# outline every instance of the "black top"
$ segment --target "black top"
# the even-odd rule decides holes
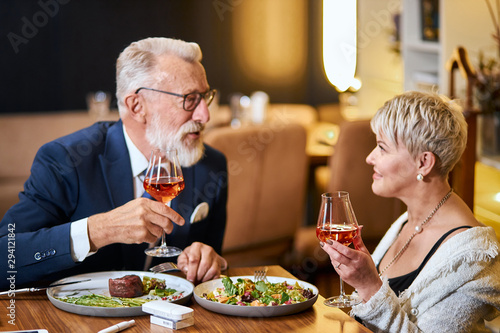
[[[423,268],[427,262],[437,250],[441,244],[450,234],[459,229],[466,228],[471,228],[471,226],[461,226],[450,230],[441,237],[434,245],[417,269],[407,274],[400,276],[388,279],[389,285],[394,292],[398,295],[409,287]],[[379,270],[379,266],[377,264],[377,270]]]

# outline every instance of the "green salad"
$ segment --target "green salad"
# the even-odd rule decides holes
[[[210,301],[232,305],[247,306],[273,306],[293,304],[307,301],[315,296],[311,289],[304,288],[297,283],[291,285],[286,282],[272,283],[265,281],[260,281],[254,282],[249,279],[238,278],[235,283],[228,277],[224,277],[222,280],[223,287],[219,287],[207,294],[203,294],[202,297]]]

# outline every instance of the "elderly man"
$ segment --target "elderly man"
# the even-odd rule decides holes
[[[209,121],[208,107],[216,92],[210,89],[201,61],[202,55],[198,44],[165,38],[148,38],[133,43],[122,52],[117,61],[117,94],[120,122],[102,122],[44,145],[37,154],[19,202],[8,211],[0,224],[0,247],[6,263],[10,240],[15,239],[15,262],[0,275],[14,273],[16,284],[20,285],[39,280],[49,280],[81,273],[109,270],[142,270],[160,261],[145,256],[144,250],[158,239],[164,230],[168,235],[167,243],[184,249],[177,259],[178,266],[192,282],[199,282],[218,277],[226,262],[220,255],[226,220],[227,184],[226,159],[221,153],[202,143],[202,135],[205,124]],[[185,189],[172,203],[170,208],[159,202],[143,198],[142,178],[152,149],[169,146],[177,149],[185,180]],[[199,204],[209,209],[200,210],[206,214],[197,216]],[[0,285],[6,288],[8,276],[0,279]]]

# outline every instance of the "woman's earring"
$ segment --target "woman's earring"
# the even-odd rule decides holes
[[[424,177],[423,175],[419,173],[417,176],[417,180],[420,181],[421,181],[425,178]]]

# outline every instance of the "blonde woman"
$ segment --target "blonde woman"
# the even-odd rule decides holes
[[[389,229],[371,256],[359,236],[355,241],[356,251],[335,242],[321,244],[341,278],[356,289],[363,302],[352,309],[351,314],[374,332],[488,332],[483,320],[491,320],[500,314],[500,260],[498,254],[499,245],[494,230],[479,223],[463,200],[453,191],[448,182],[448,175],[463,153],[466,144],[467,126],[460,108],[452,102],[432,93],[407,92],[388,101],[377,112],[371,121],[371,127],[377,138],[377,145],[365,161],[374,167],[372,189],[375,194],[385,197],[396,197],[406,204],[408,210]]]

